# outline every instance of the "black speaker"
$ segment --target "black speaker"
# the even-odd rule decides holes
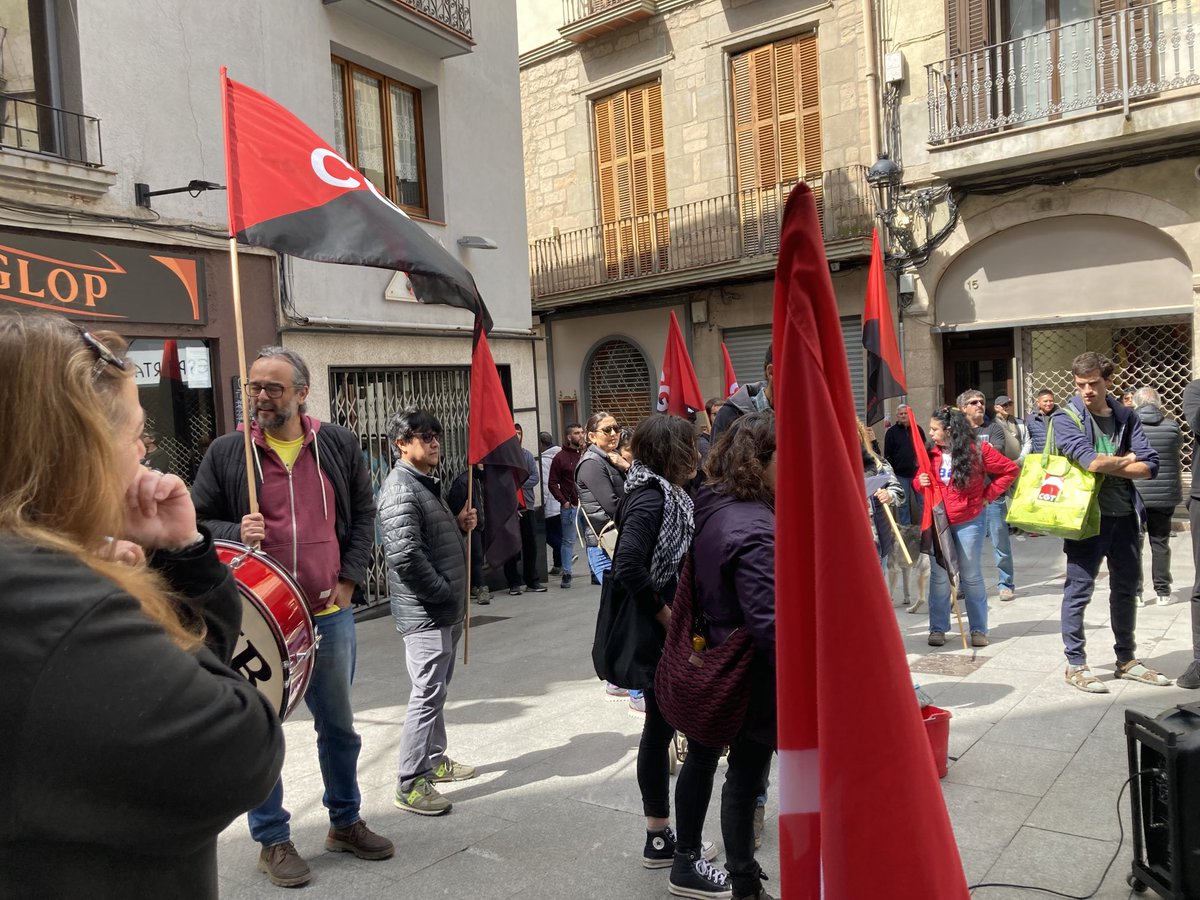
[[[1133,857],[1128,883],[1138,894],[1150,888],[1167,900],[1197,900],[1200,896],[1200,703],[1178,706],[1152,717],[1127,709],[1125,725],[1130,781]]]

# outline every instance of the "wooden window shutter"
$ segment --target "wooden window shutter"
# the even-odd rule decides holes
[[[764,188],[779,183],[777,130],[774,74],[773,67],[773,46],[768,46],[750,52],[750,68],[754,125],[755,164],[757,176],[755,187]]]
[[[818,39],[816,34],[802,36],[797,43],[797,68],[799,79],[799,108],[800,126],[803,154],[800,177],[816,178],[823,170],[822,128],[820,102],[819,57]]]
[[[732,58],[736,166],[739,191],[748,191],[757,187],[758,180],[754,138],[754,112],[750,71],[750,54],[742,54]]]
[[[946,0],[946,18],[947,52],[948,56],[956,56],[986,47],[991,43],[991,24],[986,0]]]

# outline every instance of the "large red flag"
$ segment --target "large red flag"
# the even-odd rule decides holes
[[[868,425],[873,425],[884,417],[883,401],[888,398],[900,396],[906,392],[905,378],[886,288],[886,275],[880,245],[878,230],[873,232],[872,258],[869,272],[863,323],[863,345],[867,352],[867,404],[865,420]]]
[[[224,66],[221,70],[223,106],[225,115],[227,186],[231,233],[242,242],[317,261],[371,266],[407,272],[418,301],[464,308],[483,318],[485,331],[491,331],[491,319],[469,271],[347,161],[290,112],[266,96],[228,78]]]
[[[724,342],[721,343],[723,356],[724,370],[725,394],[726,398],[731,397],[740,389],[728,350]]]
[[[472,355],[468,436],[468,460],[471,465],[483,463],[483,540],[484,556],[489,566],[500,566],[521,551],[520,525],[517,516],[517,493],[529,474],[507,401],[481,321],[476,320]]]
[[[969,897],[960,861],[914,692],[903,646],[875,550],[863,504],[863,484],[854,405],[839,318],[812,192],[803,182],[792,190],[784,214],[774,304],[775,409],[778,421],[777,546],[776,562],[782,895],[790,900],[854,900],[885,895],[892,900],[945,900]],[[844,664],[846,635],[870,651],[857,655],[855,677],[847,679]],[[826,435],[824,453],[811,452],[814,434]],[[870,698],[864,701],[862,685],[871,684]]]
[[[657,411],[687,418],[690,412],[702,412],[705,406],[704,399],[673,309],[670,313],[669,328],[658,392]]]

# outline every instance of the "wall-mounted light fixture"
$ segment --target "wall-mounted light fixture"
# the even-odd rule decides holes
[[[458,238],[457,243],[461,246],[472,249],[491,250],[499,249],[497,243],[493,240],[486,237],[474,235],[465,235]]]
[[[224,190],[226,186],[202,180],[194,179],[189,182],[187,186],[156,191],[150,191],[148,183],[135,183],[135,202],[137,206],[147,209],[151,208],[150,197],[187,192],[194,198],[203,192],[211,190]]]

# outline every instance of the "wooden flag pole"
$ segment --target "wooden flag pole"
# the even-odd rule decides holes
[[[473,536],[473,528],[467,531],[466,562],[466,611],[464,629],[464,650],[463,665],[469,664],[471,608],[471,572]],[[474,466],[469,464],[468,471],[468,490],[465,510],[473,510],[473,498]]]
[[[252,443],[250,398],[246,390],[248,376],[241,302],[239,266],[236,236],[230,236],[229,241],[233,305],[239,364],[239,372],[242,395],[244,445],[248,491],[249,508],[252,515],[259,512],[254,473],[254,456]]]
[[[891,510],[890,504],[880,504],[882,505],[894,534],[897,542],[900,547],[906,561],[907,567],[912,567],[913,563],[913,559],[908,551],[898,525]]]
[[[969,649],[968,644],[967,633],[963,626],[961,609],[958,601],[959,585],[959,578],[950,579],[951,595],[952,604],[955,612],[964,650]]]

